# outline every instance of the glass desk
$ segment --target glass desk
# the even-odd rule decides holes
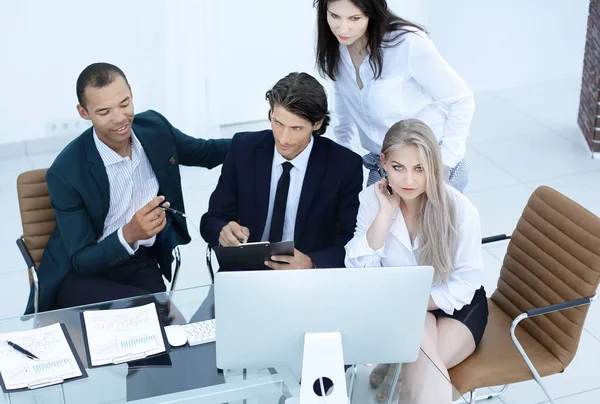
[[[214,318],[214,310],[212,286],[199,287],[84,306],[0,320],[0,333],[26,330],[59,322],[65,324],[77,351],[88,372],[88,378],[33,390],[11,393],[0,393],[0,404],[109,403],[133,402],[138,403],[200,403],[215,404],[228,403],[283,404],[286,398],[299,396],[300,387],[298,379],[287,368],[252,369],[219,371],[216,367],[216,356],[215,343],[193,346],[172,347],[170,353],[153,358],[115,365],[90,369],[86,357],[82,333],[80,314],[85,310],[134,307],[154,300],[158,303],[160,315],[170,324],[182,324]],[[392,383],[396,374],[400,374],[402,367],[391,366],[383,388],[377,390],[369,385],[369,374],[374,365],[359,365],[346,371],[348,388],[351,392],[352,403],[399,402],[426,402],[421,399],[407,399],[402,383]],[[421,370],[436,378],[436,387],[454,391],[449,381],[421,351]],[[420,386],[415,390],[428,391],[427,387]],[[393,386],[395,393],[390,396]]]

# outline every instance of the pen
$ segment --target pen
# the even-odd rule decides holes
[[[169,211],[173,213],[174,214],[179,215],[185,218],[187,218],[187,215],[184,213],[169,207],[161,206],[159,205],[158,207],[163,210],[165,211]]]
[[[14,343],[10,341],[6,341],[8,345],[17,351],[31,359],[40,359],[32,353],[23,348],[15,343]]]

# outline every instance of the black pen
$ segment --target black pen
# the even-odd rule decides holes
[[[23,348],[15,343],[14,343],[10,341],[6,341],[9,346],[10,346],[17,351],[26,356],[30,359],[40,359],[32,353]]]
[[[157,207],[165,211],[169,211],[176,215],[179,215],[185,218],[187,218],[187,215],[184,213],[169,207],[168,207],[160,205]]]

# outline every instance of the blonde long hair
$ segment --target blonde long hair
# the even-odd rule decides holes
[[[422,167],[426,177],[426,190],[421,199],[421,203],[418,215],[419,219],[419,226],[417,232],[420,242],[418,261],[420,265],[431,265],[434,269],[434,284],[445,283],[453,270],[454,264],[456,235],[455,220],[455,205],[450,199],[443,179],[441,153],[437,140],[431,129],[422,121],[415,119],[407,119],[396,123],[387,132],[384,139],[381,152],[387,160],[389,155],[394,149],[404,146],[416,146]]]

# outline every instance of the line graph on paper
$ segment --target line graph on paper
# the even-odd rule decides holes
[[[148,323],[150,319],[148,315],[144,313],[137,315],[134,313],[130,313],[124,312],[111,315],[105,311],[99,311],[98,313],[92,316],[92,326],[95,330],[100,331],[118,332],[135,330]]]
[[[155,305],[151,303],[143,306],[121,309],[97,311],[85,311],[84,315],[91,361],[93,366],[125,361],[130,357],[142,354],[149,355],[165,351],[165,345],[160,324],[158,318]]]
[[[40,382],[52,379],[60,380],[82,375],[76,360],[59,323],[42,328],[5,334],[0,335],[0,371],[7,389],[14,389],[27,387]],[[12,341],[36,355],[40,360],[32,360],[11,348],[5,341]]]

